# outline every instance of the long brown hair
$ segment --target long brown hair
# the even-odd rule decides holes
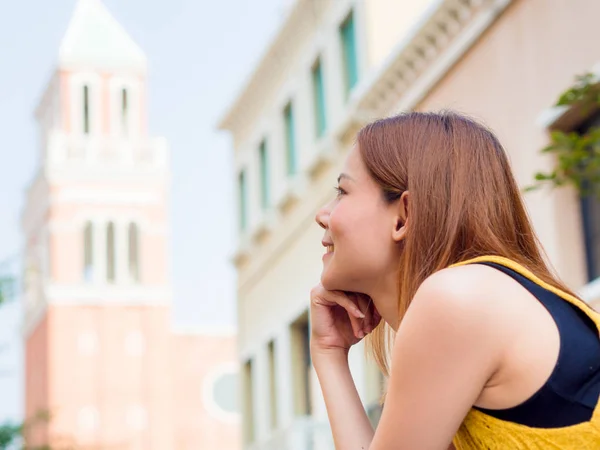
[[[438,113],[411,112],[376,121],[366,126],[358,133],[357,140],[361,156],[371,176],[381,188],[387,202],[398,200],[403,192],[409,191],[408,214],[409,222],[400,261],[398,310],[401,320],[418,288],[427,277],[452,264],[480,256],[493,255],[509,258],[525,267],[549,284],[573,294],[552,272],[542,256],[541,246],[528,218],[519,189],[512,173],[506,153],[496,137],[489,129],[472,119],[454,112]],[[370,349],[383,372],[389,374],[388,358],[391,342],[391,330],[381,325],[371,334]]]

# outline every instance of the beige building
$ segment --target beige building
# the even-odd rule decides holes
[[[565,109],[551,107],[561,92],[570,86],[576,75],[590,71],[600,72],[600,51],[595,43],[595,29],[600,3],[589,0],[428,0],[406,2],[398,0],[298,0],[246,85],[219,125],[232,133],[235,156],[235,179],[238,195],[239,241],[237,252],[240,361],[244,368],[244,433],[246,448],[326,448],[330,446],[322,399],[309,361],[307,313],[309,290],[319,280],[322,230],[313,222],[316,210],[333,196],[333,186],[345,154],[352,145],[356,131],[370,120],[402,111],[453,108],[481,119],[496,131],[511,157],[517,179],[523,187],[532,184],[534,172],[551,168],[552,160],[538,152],[548,142],[549,129],[573,129],[588,125],[585,118]],[[600,298],[600,207],[592,201],[581,201],[575,192],[567,188],[527,193],[525,202],[549,258],[561,276],[590,302]],[[351,363],[358,389],[368,411],[376,418],[381,378],[358,348],[351,353]]]

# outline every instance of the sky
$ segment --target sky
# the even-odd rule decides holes
[[[235,322],[235,272],[230,262],[235,246],[231,142],[227,135],[216,130],[216,124],[240,90],[288,11],[292,0],[103,0],[104,4],[146,53],[149,63],[149,118],[151,135],[166,137],[170,145],[172,176],[170,198],[171,236],[171,269],[174,294],[173,323],[176,328],[195,328],[205,326],[232,326]],[[25,196],[25,189],[33,177],[39,152],[37,132],[33,112],[55,66],[59,47],[77,0],[21,0],[7,3],[0,17],[0,165],[3,169],[0,178],[0,276],[5,261],[18,257],[24,245],[19,220]],[[16,302],[0,308],[0,421],[12,418],[18,419],[22,413],[22,354],[20,346],[20,304]]]

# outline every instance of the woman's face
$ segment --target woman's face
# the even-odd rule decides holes
[[[400,247],[397,238],[400,201],[390,204],[385,201],[381,189],[370,176],[364,164],[356,145],[348,155],[338,181],[338,193],[335,199],[321,209],[316,216],[316,222],[326,230],[322,241],[327,250],[323,258],[323,269],[320,281],[326,289],[358,292],[370,295],[375,291],[381,290],[382,285],[397,280]]]

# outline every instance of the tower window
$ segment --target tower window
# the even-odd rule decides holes
[[[92,223],[88,222],[85,226],[84,233],[84,277],[85,281],[91,281],[93,277],[93,232]]]
[[[129,124],[128,115],[129,117],[128,104],[128,92],[126,88],[123,88],[121,92],[121,119],[122,131],[125,136],[128,132]]]
[[[133,281],[139,281],[139,233],[138,226],[134,223],[129,224],[128,237],[128,260],[129,272],[130,276]]]
[[[90,108],[89,101],[89,88],[86,84],[83,87],[83,130],[84,134],[89,134],[90,130],[90,121],[89,112]]]
[[[107,264],[106,271],[107,281],[112,282],[116,281],[115,280],[115,228],[112,222],[107,225],[106,243],[107,249],[106,247]]]

